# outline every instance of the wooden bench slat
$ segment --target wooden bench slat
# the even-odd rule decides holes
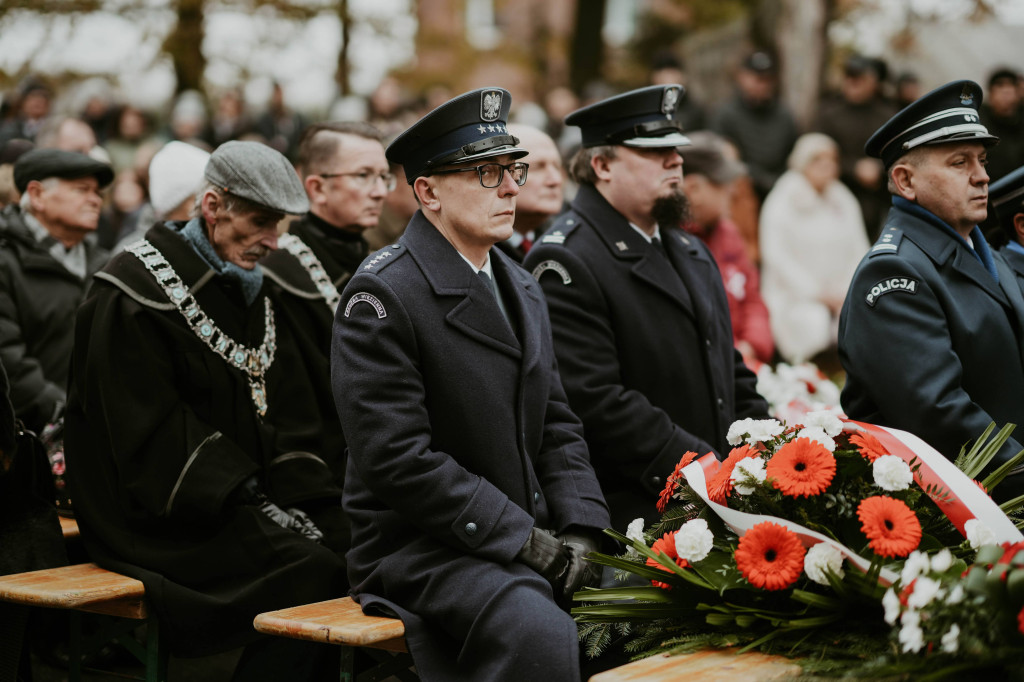
[[[688,682],[733,682],[738,679],[747,682],[762,682],[796,678],[803,672],[800,666],[785,658],[754,652],[739,654],[733,649],[705,651],[675,656],[659,655],[633,662],[591,677],[589,682],[676,682],[684,678]]]
[[[72,539],[80,536],[80,531],[76,519],[62,516],[58,516],[64,539]]]
[[[80,610],[134,619],[145,619],[147,615],[144,587],[141,581],[103,569],[94,564],[88,563],[3,576],[0,576],[0,601],[43,607]]]
[[[404,625],[400,619],[364,615],[359,605],[350,598],[346,597],[260,614],[254,620],[254,628],[262,633],[312,641],[360,647],[368,647],[406,653]]]

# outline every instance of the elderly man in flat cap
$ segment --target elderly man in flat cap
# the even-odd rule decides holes
[[[9,205],[0,212],[0,358],[10,377],[12,402],[17,415],[29,428],[38,432],[62,416],[68,379],[68,363],[71,356],[74,314],[85,293],[89,279],[106,262],[108,254],[85,238],[97,229],[103,199],[100,192],[114,178],[111,167],[79,153],[37,148],[20,156],[14,167],[14,182],[21,195],[20,205]]]
[[[85,545],[96,563],[142,580],[173,654],[199,656],[245,646],[235,674],[238,680],[320,679],[315,668],[325,651],[311,644],[281,639],[257,641],[251,620],[260,612],[341,596],[346,591],[339,533],[341,492],[321,456],[317,407],[304,376],[293,369],[301,364],[295,342],[270,302],[258,260],[277,245],[277,225],[285,214],[303,214],[309,205],[293,168],[280,153],[255,142],[229,142],[214,151],[208,162],[191,221],[157,224],[98,273],[77,317],[65,441],[69,481]]]
[[[562,608],[576,590],[596,577],[582,557],[596,547],[609,518],[576,417],[570,412],[558,377],[543,297],[534,281],[493,245],[511,235],[519,187],[528,179],[524,153],[506,127],[510,93],[497,87],[464,93],[434,110],[393,141],[387,158],[402,165],[421,205],[398,243],[379,252],[361,266],[345,288],[335,321],[332,363],[335,398],[350,451],[343,503],[352,523],[353,546],[347,557],[353,592],[365,612],[397,613],[406,624],[407,640],[420,677],[425,680],[579,680],[578,640],[574,621]]]
[[[978,120],[982,89],[972,81],[954,81],[928,93],[899,112],[869,138],[864,151],[884,163],[893,203],[881,235],[861,262],[853,278],[839,320],[839,354],[848,375],[841,402],[849,417],[913,432],[950,459],[979,437],[990,423],[1024,425],[1024,338],[1024,300],[1013,276],[1001,258],[994,257],[978,225],[986,218],[988,197],[987,148],[998,142]],[[1024,476],[1019,467],[996,490],[997,500],[1024,493]],[[1022,449],[1019,430],[1000,450],[993,466],[997,466]]]
[[[676,148],[689,143],[674,115],[682,85],[658,85],[627,92],[571,113],[565,123],[581,127],[583,147],[570,163],[570,173],[581,186],[568,212],[560,216],[525,258],[524,265],[538,280],[548,300],[559,367],[572,409],[581,417],[594,466],[611,510],[614,527],[621,532],[638,516],[650,521],[657,516],[655,505],[666,479],[686,452],[728,454],[727,431],[735,419],[767,417],[767,404],[755,391],[756,379],[734,347],[730,313],[721,275],[709,250],[699,239],[678,229],[687,212],[683,188],[683,162]]]

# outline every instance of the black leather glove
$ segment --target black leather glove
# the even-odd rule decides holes
[[[556,591],[561,587],[562,581],[569,566],[570,555],[562,542],[549,532],[538,528],[533,528],[526,542],[515,558],[533,569],[552,584]]]
[[[318,543],[322,542],[323,534],[303,511],[293,508],[282,509],[264,496],[257,507],[277,524],[287,529],[297,532],[308,539]]]
[[[571,601],[573,594],[585,587],[593,587],[599,584],[601,576],[601,570],[599,566],[585,559],[586,555],[599,550],[599,542],[592,537],[583,532],[565,532],[558,538],[564,543],[569,555],[569,562],[563,589],[563,596],[567,601]]]

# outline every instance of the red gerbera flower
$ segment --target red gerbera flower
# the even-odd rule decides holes
[[[708,482],[708,492],[710,499],[720,504],[726,504],[726,500],[731,494],[733,487],[731,477],[736,464],[743,459],[759,456],[759,450],[749,445],[743,445],[733,449],[722,463],[718,471]]]
[[[669,558],[673,559],[678,566],[682,568],[687,568],[689,564],[687,560],[678,557],[675,545],[675,537],[674,533],[666,533],[663,537],[658,539],[652,544],[651,549],[655,554],[662,553],[666,554]],[[646,564],[669,573],[673,573],[669,568],[651,558],[647,558]],[[670,584],[654,580],[651,581],[653,586],[668,590],[673,589]]]
[[[688,451],[684,455],[666,481],[665,487],[660,494],[657,506],[659,513],[664,513],[669,501],[676,490],[679,482],[682,479],[681,470],[687,466],[697,457],[697,453],[692,451]]]
[[[904,557],[919,546],[922,534],[920,522],[912,510],[902,501],[886,496],[873,496],[863,500],[858,507],[857,515],[861,522],[861,529],[868,538],[870,547],[876,554],[886,557]]]
[[[780,590],[791,586],[801,575],[803,568],[805,549],[796,535],[781,525],[765,521],[754,526],[741,537],[734,555],[737,567],[748,581],[756,587],[768,590]]]
[[[836,473],[836,460],[826,447],[817,441],[805,437],[783,444],[766,465],[766,476],[773,480],[774,486],[786,495],[794,497],[818,495],[828,488]]]
[[[850,436],[850,442],[858,447],[860,454],[870,462],[874,462],[879,457],[890,454],[877,438],[865,432],[860,433],[856,433]]]

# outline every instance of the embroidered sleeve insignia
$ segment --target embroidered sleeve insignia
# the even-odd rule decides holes
[[[356,304],[361,303],[366,303],[372,306],[376,312],[379,319],[383,319],[387,316],[386,309],[377,297],[367,292],[358,292],[349,299],[344,312],[345,317],[349,317],[351,311]]]
[[[549,271],[553,271],[559,275],[564,285],[568,285],[573,281],[566,268],[560,263],[554,260],[547,260],[538,264],[531,273],[535,279],[539,281],[544,272]]]
[[[883,280],[874,285],[866,296],[865,300],[870,307],[874,307],[880,297],[886,294],[894,292],[903,292],[911,294],[916,294],[919,282],[915,279],[903,277],[892,277]]]

